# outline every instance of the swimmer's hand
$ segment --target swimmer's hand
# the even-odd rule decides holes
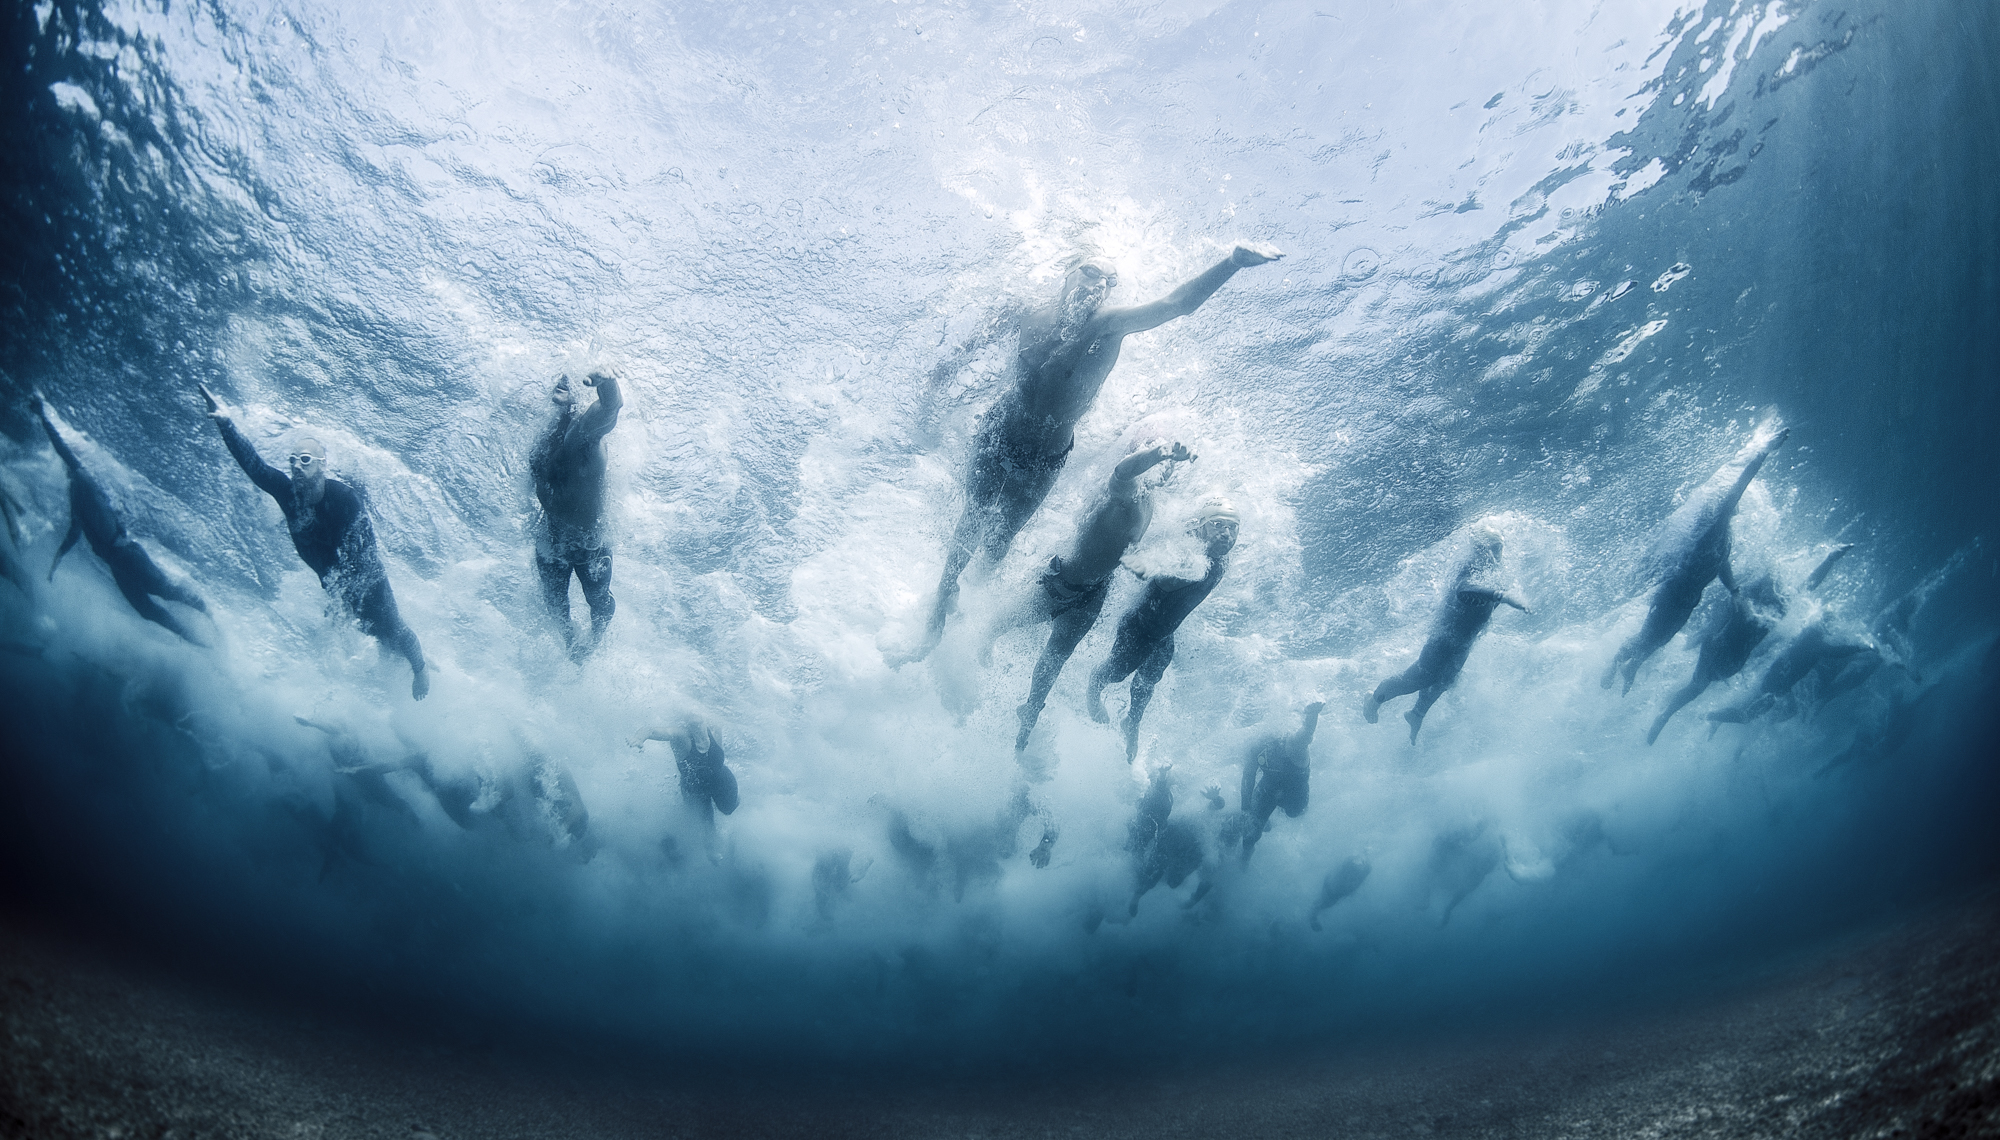
[[[606,374],[594,371],[588,374],[582,382],[587,387],[594,387],[602,380],[609,378]]]
[[[1183,443],[1175,442],[1170,452],[1166,456],[1167,460],[1180,462],[1192,462],[1198,457],[1187,448]]]
[[[1030,852],[1029,857],[1032,866],[1036,868],[1045,868],[1050,864],[1052,847],[1057,837],[1054,831],[1045,831],[1038,845]]]
[[[206,414],[212,419],[229,419],[229,414],[226,408],[205,384],[197,384],[207,406]]]
[[[1218,812],[1226,807],[1221,788],[1219,784],[1212,783],[1202,790],[1202,795],[1207,799],[1209,810]]]
[[[1240,244],[1235,247],[1230,256],[1231,264],[1239,268],[1254,266],[1281,260],[1284,254],[1273,246]]]

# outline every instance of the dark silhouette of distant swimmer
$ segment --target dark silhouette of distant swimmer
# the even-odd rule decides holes
[[[1324,878],[1319,895],[1309,913],[1309,926],[1315,931],[1323,930],[1319,915],[1358,890],[1372,871],[1372,862],[1361,856],[1353,856]]]
[[[237,428],[219,400],[203,385],[200,390],[227,448],[251,480],[278,503],[298,555],[365,632],[405,658],[413,669],[412,698],[422,700],[430,690],[426,662],[417,636],[402,619],[381,559],[363,498],[351,486],[328,477],[325,448],[317,438],[301,435],[288,458],[289,476],[263,460]]]
[[[1486,579],[1500,569],[1502,550],[1501,536],[1482,526],[1471,535],[1469,550],[1456,566],[1448,593],[1432,622],[1431,629],[1417,661],[1404,671],[1382,681],[1363,702],[1363,715],[1368,722],[1377,723],[1379,708],[1385,701],[1414,692],[1418,694],[1415,707],[1404,715],[1410,729],[1410,740],[1413,745],[1429,708],[1455,683],[1473,644],[1488,625],[1495,609],[1503,603],[1527,614],[1529,608],[1517,594]]]
[[[1171,764],[1154,771],[1128,830],[1126,849],[1132,856],[1133,892],[1127,908],[1128,916],[1136,916],[1143,896],[1163,881],[1170,890],[1177,889],[1190,875],[1202,870],[1209,863],[1204,831],[1184,818],[1171,818],[1174,802],[1171,785]],[[1213,885],[1206,874],[1183,909],[1197,905]]]
[[[90,475],[51,419],[41,395],[31,396],[31,405],[69,474],[70,526],[51,563],[49,573],[51,581],[63,557],[83,536],[110,572],[119,591],[138,614],[193,644],[202,644],[175,615],[161,606],[154,598],[167,599],[207,612],[205,600],[188,586],[170,579],[128,532],[102,486]]]
[[[628,743],[640,748],[648,739],[666,742],[674,755],[682,799],[706,830],[713,831],[715,813],[730,815],[738,808],[740,799],[736,776],[726,765],[722,742],[701,717],[689,717],[677,724],[647,730],[630,738]]]
[[[1647,744],[1654,743],[1671,717],[1716,682],[1729,679],[1741,671],[1751,655],[1785,614],[1786,607],[1772,579],[1764,574],[1729,597],[1728,605],[1717,608],[1707,627],[1699,634],[1699,655],[1691,680],[1671,697],[1648,731]]]
[[[1284,255],[1272,248],[1238,245],[1227,257],[1160,300],[1129,308],[1107,308],[1104,302],[1117,281],[1116,269],[1104,260],[1085,259],[1068,272],[1058,301],[1021,318],[1014,386],[984,415],[965,480],[966,504],[947,547],[944,570],[922,640],[910,654],[891,659],[897,665],[923,659],[936,647],[956,600],[959,577],[977,552],[999,561],[1053,485],[1074,444],[1073,429],[1090,407],[1118,358],[1124,338],[1194,312],[1240,269],[1276,261]]]
[[[1139,724],[1155,689],[1174,655],[1176,630],[1221,581],[1238,536],[1240,516],[1226,499],[1211,497],[1198,504],[1191,530],[1206,546],[1206,571],[1198,580],[1163,575],[1147,575],[1142,598],[1120,618],[1111,656],[1091,674],[1086,691],[1086,708],[1098,723],[1110,723],[1102,698],[1103,688],[1132,676],[1129,706],[1123,724],[1128,762],[1137,759]]]
[[[1165,461],[1192,461],[1194,457],[1183,445],[1152,441],[1116,465],[1104,494],[1089,508],[1079,525],[1069,556],[1053,556],[1030,595],[995,627],[994,636],[1006,628],[1049,622],[1052,631],[1036,665],[1028,698],[1017,710],[1019,722],[1015,751],[1024,751],[1054,683],[1079,642],[1098,621],[1113,576],[1128,548],[1146,533],[1152,514],[1151,500],[1140,487],[1139,476]]]
[[[1852,658],[1862,657],[1862,680],[1880,664],[1880,655],[1872,640],[1859,630],[1846,627],[1829,614],[1822,614],[1781,647],[1763,675],[1754,693],[1746,700],[1707,715],[1712,726],[1721,723],[1745,723],[1766,713],[1809,675],[1817,671],[1827,678],[1827,687],[1840,686],[1843,669]],[[1855,686],[1850,684],[1837,689],[1840,693]]]
[[[1269,827],[1272,814],[1281,808],[1290,819],[1300,817],[1308,806],[1309,763],[1308,752],[1324,703],[1316,700],[1302,710],[1300,727],[1292,733],[1271,733],[1260,736],[1245,750],[1239,803],[1251,819],[1242,839],[1242,859],[1246,866],[1259,839]]]
[[[1743,494],[1769,455],[1786,439],[1789,430],[1772,423],[1760,428],[1736,456],[1702,485],[1665,521],[1649,552],[1647,570],[1655,584],[1643,627],[1619,649],[1600,682],[1607,689],[1622,670],[1624,681],[1622,692],[1629,692],[1640,665],[1679,632],[1691,616],[1709,582],[1719,579],[1733,594],[1737,588],[1730,566],[1731,521]]]
[[[603,530],[603,503],[607,462],[603,439],[616,425],[623,402],[619,383],[613,374],[592,372],[582,383],[598,392],[594,404],[579,414],[568,376],[559,377],[550,396],[558,411],[531,451],[530,468],[541,511],[535,527],[535,560],[544,600],[574,656],[596,647],[613,617],[616,603],[611,593],[612,552]],[[581,645],[570,617],[569,584],[572,573],[579,581],[591,614],[592,640]]]

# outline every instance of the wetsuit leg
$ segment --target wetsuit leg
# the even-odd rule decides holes
[[[128,566],[134,583],[147,594],[173,601],[207,612],[206,601],[191,588],[172,579],[154,563],[144,548],[136,545],[127,545],[118,548],[117,558]],[[114,576],[119,571],[114,567]]]
[[[608,545],[589,552],[586,558],[572,565],[591,613],[593,641],[601,639],[615,612],[615,602],[610,589],[612,574],[612,554]],[[565,596],[564,611],[566,621],[568,608]]]
[[[376,638],[408,661],[415,673],[421,675],[425,668],[425,662],[417,636],[401,618],[390,584],[385,576],[380,576],[368,585],[358,598],[344,598],[350,611],[364,632]]]
[[[1175,647],[1174,637],[1170,634],[1155,645],[1136,669],[1131,689],[1131,701],[1124,723],[1128,761],[1136,760],[1138,727],[1156,687],[1172,659]]]
[[[1289,818],[1298,818],[1306,810],[1309,800],[1309,783],[1304,772],[1294,772],[1289,774],[1281,781],[1274,799],[1276,808],[1284,811]]]
[[[534,558],[546,608],[561,630],[566,644],[574,643],[575,633],[570,617],[569,584],[572,568],[567,561],[545,556],[539,550]]]
[[[1410,726],[1410,741],[1414,746],[1421,725],[1428,711],[1445,690],[1446,686],[1434,685],[1421,690],[1413,709],[1404,715]]]
[[[1708,670],[1702,667],[1703,663],[1698,663],[1696,670],[1687,684],[1675,692],[1649,729],[1646,740],[1649,745],[1653,744],[1668,722],[1678,711],[1703,693],[1710,683]]]
[[[1696,586],[1671,580],[1660,584],[1650,599],[1647,617],[1640,631],[1621,647],[1602,683],[1604,687],[1609,687],[1613,676],[1623,670],[1624,684],[1620,694],[1629,693],[1638,669],[1652,654],[1665,645],[1685,626],[1707,585],[1706,580]]]
[[[1433,679],[1426,666],[1426,656],[1421,654],[1419,660],[1403,671],[1380,682],[1365,701],[1363,708],[1365,719],[1370,723],[1376,723],[1379,706],[1389,700],[1421,690],[1432,683]]]
[[[1152,646],[1125,621],[1121,621],[1111,654],[1091,675],[1086,690],[1086,707],[1093,719],[1100,723],[1108,723],[1109,719],[1101,698],[1102,690],[1109,685],[1122,681],[1139,667]]]
[[[127,547],[125,553],[107,562],[115,584],[131,606],[138,614],[193,644],[201,643],[176,617],[153,600],[151,586],[163,577],[143,552],[135,547]]]
[[[1028,699],[1016,710],[1020,724],[1015,751],[1025,750],[1030,735],[1044,707],[1046,699],[1062,669],[1080,641],[1094,625],[1100,614],[1108,591],[1108,581],[1092,590],[1089,596],[1053,617],[1049,638],[1036,664]]]
[[[739,807],[740,795],[736,777],[721,761],[718,756],[709,774],[708,787],[710,798],[716,809],[724,815],[731,815]]]

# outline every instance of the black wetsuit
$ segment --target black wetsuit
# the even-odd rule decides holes
[[[714,812],[719,811],[724,815],[732,814],[740,804],[736,776],[725,766],[723,746],[711,735],[708,751],[697,754],[690,745],[685,754],[676,748],[675,755],[683,801],[706,823],[712,825]]]
[[[1369,701],[1375,707],[1391,699],[1414,692],[1419,694],[1414,708],[1407,714],[1413,744],[1424,716],[1439,697],[1454,684],[1467,659],[1471,647],[1490,622],[1493,612],[1503,602],[1503,592],[1474,584],[1461,572],[1456,585],[1433,621],[1432,629],[1415,664],[1378,684]],[[1371,708],[1367,719],[1375,719]]]
[[[1731,595],[1729,605],[1701,636],[1698,659],[1691,680],[1672,696],[1649,730],[1646,742],[1653,743],[1674,714],[1696,698],[1712,684],[1733,677],[1740,672],[1753,652],[1767,637],[1785,609],[1767,580]],[[1769,611],[1757,604],[1760,600],[1770,607]]]
[[[148,553],[130,537],[102,487],[86,471],[77,455],[62,438],[45,413],[39,418],[69,474],[70,525],[55,557],[58,563],[82,535],[110,572],[119,591],[138,614],[190,642],[200,643],[174,615],[152,600],[156,597],[178,602],[206,612],[206,602],[190,588],[169,578],[151,559]]]
[[[231,454],[256,485],[274,498],[283,512],[295,549],[304,563],[313,570],[328,593],[338,600],[364,631],[406,658],[417,674],[426,668],[418,637],[401,618],[362,497],[350,486],[331,478],[325,479],[323,496],[318,503],[300,503],[291,478],[262,459],[229,418],[219,418],[215,421]]]
[[[1778,651],[1760,681],[1756,694],[1747,702],[1710,713],[1707,718],[1711,722],[1745,723],[1761,715],[1806,677],[1817,670],[1837,676],[1847,659],[1860,654],[1871,654],[1877,660],[1866,669],[1872,674],[1874,665],[1879,665],[1879,652],[1862,640],[1835,631],[1823,617],[1809,625]]]
[[[1282,810],[1289,818],[1297,818],[1306,810],[1309,800],[1309,769],[1302,751],[1295,755],[1292,735],[1273,736],[1260,740],[1246,759],[1240,792],[1240,804],[1252,819],[1242,838],[1242,855],[1246,863],[1275,811]]]
[[[1211,556],[1203,578],[1191,580],[1160,576],[1149,579],[1139,603],[1121,617],[1110,657],[1091,675],[1090,686],[1093,696],[1108,685],[1133,676],[1130,704],[1124,723],[1128,757],[1136,757],[1138,725],[1158,683],[1173,658],[1176,632],[1183,622],[1219,584],[1227,568],[1227,556]]]
[[[543,513],[537,527],[535,560],[546,606],[560,626],[567,641],[574,644],[575,632],[570,622],[569,579],[574,572],[591,612],[593,639],[602,637],[616,610],[611,590],[612,552],[602,532],[602,511],[606,466],[603,437],[615,427],[622,401],[615,393],[615,380],[599,380],[600,396],[595,404],[580,415],[566,410],[546,429],[531,453],[530,468]]]
[[[1050,636],[1036,664],[1028,698],[1017,710],[1020,723],[1016,751],[1024,749],[1056,679],[1077,645],[1098,620],[1109,590],[1112,574],[1084,587],[1072,586],[1061,577],[1062,562],[1059,556],[1051,556],[1048,569],[1040,576],[1039,586],[1050,598]]]

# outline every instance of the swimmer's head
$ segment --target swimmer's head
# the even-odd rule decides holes
[[[1235,545],[1240,529],[1240,515],[1229,500],[1219,495],[1204,498],[1196,505],[1191,531],[1210,546],[1212,553],[1226,552]]]
[[[318,438],[311,436],[300,436],[295,439],[288,455],[288,465],[291,476],[296,480],[303,480],[310,483],[321,481],[326,477],[326,449]]]
[[[575,393],[567,374],[563,374],[558,377],[551,391],[550,399],[559,409],[568,410],[572,408],[575,402]]]
[[[1473,528],[1469,535],[1469,542],[1472,555],[1478,560],[1487,563],[1497,563],[1501,557],[1503,544],[1502,539],[1498,532],[1488,526],[1482,525]]]
[[[1080,309],[1086,313],[1093,313],[1103,304],[1111,289],[1116,287],[1118,280],[1116,267],[1107,259],[1097,256],[1086,256],[1078,260],[1066,273],[1063,292],[1064,309]]]

